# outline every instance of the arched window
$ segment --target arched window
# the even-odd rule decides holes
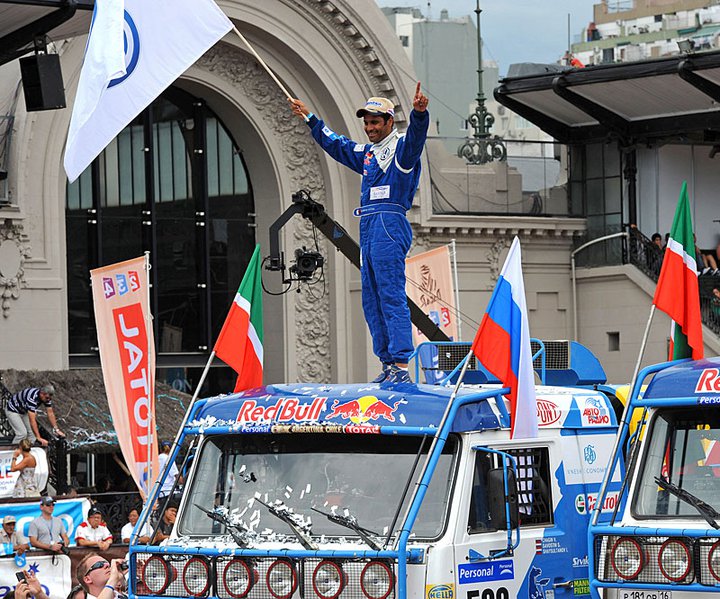
[[[203,366],[225,317],[255,245],[253,192],[240,151],[223,125],[202,100],[173,87],[169,89],[121,132],[75,183],[67,186],[66,208],[69,346],[71,366],[98,365],[97,343],[88,270],[142,255],[143,251],[150,251],[151,300],[159,367],[171,370],[158,372],[158,379],[166,378],[170,382],[195,378],[179,368]]]

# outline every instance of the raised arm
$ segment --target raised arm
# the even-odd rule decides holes
[[[329,129],[321,119],[311,112],[301,100],[292,98],[287,98],[294,114],[300,118],[308,118],[307,123],[311,130],[312,136],[325,152],[338,162],[360,174],[363,174],[363,164],[365,152],[365,146],[336,133]]]
[[[429,113],[427,109],[429,101],[427,97],[421,92],[421,83],[418,82],[416,88],[410,119],[404,142],[398,154],[397,159],[398,163],[402,169],[409,171],[415,166],[421,155],[426,141],[429,124]]]

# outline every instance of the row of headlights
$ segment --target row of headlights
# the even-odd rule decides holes
[[[663,577],[670,583],[692,582],[691,572],[693,561],[693,552],[690,545],[690,541],[674,538],[670,538],[664,541],[657,552],[657,565]],[[613,544],[609,554],[611,567],[617,576],[622,579],[628,581],[636,580],[650,563],[647,554],[636,537],[620,537]],[[714,580],[720,583],[720,541],[716,541],[710,548],[707,555],[707,567]]]
[[[211,561],[203,557],[195,556],[185,561],[180,572],[161,556],[151,556],[140,567],[140,583],[145,587],[138,594],[162,595],[179,576],[184,589],[189,597],[204,597],[209,593],[212,580]],[[232,599],[243,599],[247,597],[259,581],[260,577],[253,561],[235,557],[217,569],[217,585]],[[346,587],[348,580],[340,561],[323,560],[314,569],[311,580],[315,595],[320,599],[337,599]],[[361,591],[367,599],[387,599],[393,591],[395,582],[392,569],[387,563],[380,561],[370,561],[362,569],[359,580]],[[265,586],[273,599],[290,599],[298,588],[299,576],[295,562],[282,558],[276,560],[268,567],[265,577]]]

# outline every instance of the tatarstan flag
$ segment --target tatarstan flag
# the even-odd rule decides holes
[[[222,329],[215,344],[214,351],[217,356],[238,373],[238,377],[234,392],[261,386],[263,374],[263,324],[260,246],[256,245],[255,249]]]
[[[656,307],[669,315],[672,320],[669,360],[691,357],[695,359],[701,359],[704,353],[697,269],[695,257],[695,247],[691,215],[687,190],[687,183],[683,182],[678,203],[663,260],[662,266],[653,301]]]

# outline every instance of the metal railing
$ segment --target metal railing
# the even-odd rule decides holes
[[[628,234],[627,238],[617,241],[618,245],[607,254],[598,254],[585,261],[583,266],[606,266],[610,264],[619,264],[617,258],[621,258],[621,263],[633,265],[655,282],[658,281],[663,262],[664,252],[638,229],[634,227],[626,227]],[[720,335],[720,275],[706,274],[698,276],[699,293],[702,323],[717,335]],[[582,240],[594,237],[590,233]]]

